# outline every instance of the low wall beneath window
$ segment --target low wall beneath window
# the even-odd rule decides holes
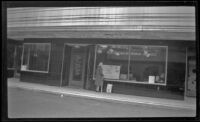
[[[180,100],[184,100],[184,91],[181,91],[176,88],[172,89],[172,87],[164,86],[158,86],[160,87],[158,91],[157,87],[158,87],[157,85],[139,84],[127,83],[113,82],[105,81],[103,91],[106,92],[107,84],[113,84],[112,91],[112,93],[124,94],[129,95],[143,96],[148,97],[162,98],[173,99]]]
[[[7,78],[14,77],[14,69],[10,70],[9,68],[7,71]]]
[[[25,82],[37,83],[42,84],[55,86],[59,86],[60,84],[60,75],[58,74],[42,73],[30,72],[21,72],[21,74],[20,81]]]

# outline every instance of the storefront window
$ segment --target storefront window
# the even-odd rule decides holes
[[[165,47],[153,46],[133,45],[135,46],[130,46],[131,50],[130,48],[130,80],[134,80],[139,82],[156,83],[160,83],[165,84],[166,78],[165,80],[166,70],[166,56],[167,48]]]
[[[95,69],[101,61],[103,64],[103,68],[104,78],[109,79],[113,79],[124,80],[137,83],[157,84],[161,84],[165,85],[166,83],[166,79],[167,71],[166,66],[167,68],[167,47],[163,46],[157,46],[135,45],[130,45],[132,46],[124,45],[97,45],[96,48],[96,62]]]
[[[116,45],[97,45],[96,56],[96,67],[101,61],[103,64],[103,69],[104,77],[110,79],[120,79],[127,80],[128,78],[128,56],[129,48],[128,46]]]
[[[23,55],[23,57],[21,69],[23,71],[39,71],[48,72],[50,53],[50,44],[48,43],[30,43],[32,44],[26,43],[28,44],[24,44]]]

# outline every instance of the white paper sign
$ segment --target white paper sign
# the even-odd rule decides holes
[[[110,84],[107,84],[106,92],[109,93],[113,92],[112,91],[112,86],[114,85]]]
[[[155,83],[155,76],[149,76],[149,83]]]
[[[27,65],[22,65],[21,68],[22,72],[23,71],[27,70]]]
[[[114,65],[104,65],[102,66],[103,70],[104,78],[113,79],[119,79],[120,71],[120,66]]]

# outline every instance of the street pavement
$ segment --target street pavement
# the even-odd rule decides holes
[[[173,108],[161,107],[153,106],[149,105],[145,105],[134,103],[135,104],[122,103],[118,103],[110,101],[98,100],[80,97],[74,96],[70,96],[64,95],[63,97],[57,94],[47,93],[39,91],[29,90],[18,88],[8,88],[8,117],[11,118],[78,118],[97,118],[108,118],[113,117],[111,118],[130,117],[186,117],[195,117],[196,110],[189,110]]]

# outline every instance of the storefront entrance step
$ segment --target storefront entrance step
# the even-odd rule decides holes
[[[12,79],[8,79],[8,87],[15,87],[27,89],[32,90],[40,91],[45,92],[58,94],[65,95],[69,95],[81,97],[85,97],[87,98],[105,100],[114,101],[126,103],[136,103],[150,105],[154,105],[164,107],[169,107],[181,109],[190,109],[195,110],[196,108],[196,103],[194,98],[192,103],[184,100],[183,101],[179,100],[171,100],[159,98],[154,98],[137,96],[127,95],[118,94],[110,93],[104,93],[92,91],[81,89],[76,89],[67,87],[63,87],[51,86],[39,84],[23,82],[20,82],[19,79],[13,78]]]

